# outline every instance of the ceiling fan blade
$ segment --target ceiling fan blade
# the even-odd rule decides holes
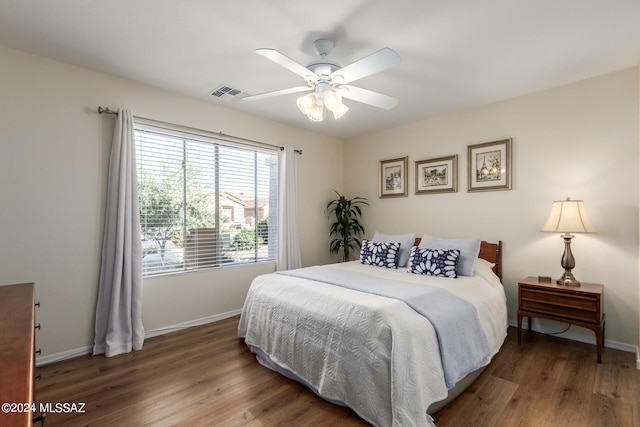
[[[334,83],[341,84],[346,84],[392,67],[400,63],[400,56],[393,50],[389,48],[384,48],[376,52],[355,62],[333,72],[331,77]]]
[[[254,50],[256,53],[282,66],[305,79],[305,81],[316,83],[318,79],[317,75],[312,71],[289,58],[276,50],[268,48],[262,48]]]
[[[347,85],[341,85],[338,90],[342,97],[377,107],[383,109],[389,110],[393,108],[398,104],[399,100],[390,96],[358,87]]]
[[[284,95],[294,93],[308,91],[313,90],[313,88],[306,86],[295,87],[274,91],[254,95],[250,95],[242,98],[243,101],[251,101],[264,99],[272,97]]]

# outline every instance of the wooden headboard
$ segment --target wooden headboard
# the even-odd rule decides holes
[[[482,240],[479,254],[479,258],[484,259],[494,264],[493,271],[499,278],[502,283],[502,244],[501,240],[496,243],[490,243]]]
[[[479,257],[485,260],[494,264],[493,270],[502,283],[502,244],[501,240],[496,243],[490,243],[482,240],[479,253]],[[422,238],[416,238],[414,245],[418,246]]]

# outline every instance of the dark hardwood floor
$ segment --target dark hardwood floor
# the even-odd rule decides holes
[[[38,368],[41,378],[35,388],[38,403],[61,403],[84,405],[84,413],[47,413],[45,426],[347,426],[368,426],[350,410],[326,402],[304,387],[261,366],[236,334],[238,317],[148,339],[143,350],[112,358],[83,356]],[[595,346],[524,331],[522,345],[516,343],[515,330],[510,328],[507,340],[488,368],[468,390],[434,416],[438,427],[463,426],[614,426],[618,427],[640,425],[640,371],[635,369],[634,354],[604,348],[602,365],[596,364]]]

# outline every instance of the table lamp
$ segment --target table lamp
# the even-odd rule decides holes
[[[596,231],[587,217],[583,201],[567,199],[560,201],[554,201],[548,219],[540,231],[547,232],[559,232],[565,243],[565,249],[561,261],[561,265],[565,271],[561,278],[557,280],[557,285],[572,287],[580,287],[580,282],[576,280],[571,271],[575,266],[575,259],[571,251],[571,241],[574,235],[570,233],[595,233]]]

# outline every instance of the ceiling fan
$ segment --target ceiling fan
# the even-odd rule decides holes
[[[313,47],[320,60],[305,67],[296,62],[274,49],[264,48],[257,49],[255,52],[293,72],[303,78],[305,85],[243,97],[244,101],[253,101],[287,94],[312,91],[312,93],[298,98],[297,103],[299,109],[313,121],[323,121],[325,108],[333,113],[335,119],[339,118],[349,110],[342,102],[342,97],[384,109],[391,109],[397,105],[398,99],[376,92],[350,85],[349,83],[392,67],[400,63],[400,57],[395,51],[389,48],[384,48],[344,67],[326,59],[334,46],[333,41],[326,39],[318,39],[313,43]]]

